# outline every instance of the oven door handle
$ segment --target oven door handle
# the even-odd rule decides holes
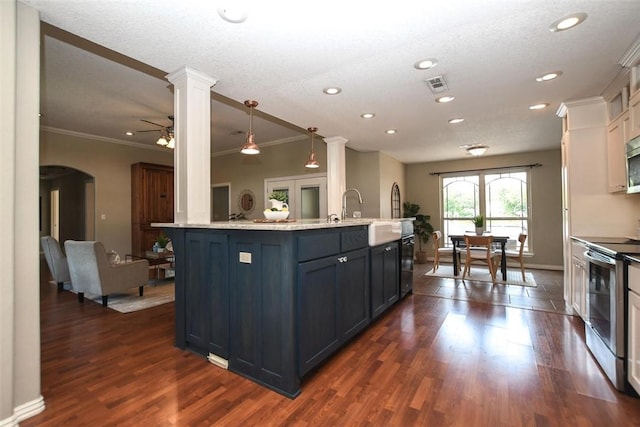
[[[583,255],[586,260],[591,263],[599,266],[604,268],[608,268],[615,267],[615,260],[608,258],[601,257],[597,257],[597,258],[590,255],[589,251],[585,251]]]

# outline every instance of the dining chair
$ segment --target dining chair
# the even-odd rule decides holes
[[[507,260],[512,259],[517,260],[519,263],[522,275],[522,281],[526,281],[525,277],[525,273],[523,261],[523,254],[524,244],[527,238],[527,234],[521,233],[518,238],[520,245],[519,250],[505,250],[505,256]]]
[[[465,265],[462,277],[463,281],[465,278],[467,273],[470,273],[472,263],[477,262],[482,262],[487,264],[493,281],[496,281],[496,274],[497,262],[500,258],[500,251],[495,250],[493,247],[493,236],[464,235],[466,251],[462,252],[465,254]]]
[[[432,235],[434,243],[433,242],[434,250],[434,260],[433,273],[438,269],[441,256],[449,257],[453,257],[453,248],[441,247],[442,234],[441,231],[434,231]],[[456,254],[460,253],[456,247]]]

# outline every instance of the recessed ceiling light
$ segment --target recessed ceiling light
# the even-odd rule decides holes
[[[395,129],[389,129],[384,132],[387,134],[391,134],[389,135],[397,133],[397,130]]]
[[[456,124],[460,123],[464,121],[464,118],[453,118],[448,120],[448,123],[452,124]]]
[[[228,22],[233,23],[240,23],[245,22],[248,16],[248,12],[244,9],[235,5],[227,5],[217,9],[217,12],[222,19]]]
[[[429,69],[435,67],[438,63],[437,59],[431,58],[430,59],[426,59],[422,60],[419,61],[414,64],[414,68],[415,68],[419,70],[424,70]]]
[[[581,23],[589,16],[585,13],[577,13],[570,15],[566,16],[556,21],[549,27],[549,31],[553,32],[557,32],[566,30],[576,26]]]
[[[131,131],[127,131],[125,134],[128,136],[133,136],[134,134],[135,133]]]
[[[537,82],[543,82],[552,80],[562,75],[562,71],[554,71],[538,77],[536,79]]]
[[[364,113],[360,115],[360,117],[366,119],[370,119],[376,116],[375,115],[374,113]]]
[[[323,89],[323,91],[324,93],[330,95],[335,95],[341,93],[342,89],[338,87],[327,87]]]
[[[530,110],[540,110],[545,108],[549,106],[549,103],[541,103],[537,104],[531,105],[528,107]]]
[[[453,96],[441,96],[443,97],[436,98],[436,100],[435,101],[439,103],[447,103],[452,101],[456,98]]]

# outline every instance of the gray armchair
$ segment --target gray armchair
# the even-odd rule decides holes
[[[65,244],[72,286],[78,293],[78,302],[84,302],[84,293],[88,293],[102,296],[102,306],[107,307],[109,294],[121,292],[134,287],[139,287],[139,295],[143,297],[143,289],[148,280],[149,264],[147,260],[140,260],[110,265],[108,256],[102,243],[94,241],[77,241],[67,240]]]
[[[47,263],[53,279],[57,284],[59,292],[63,290],[65,282],[70,282],[70,276],[69,269],[66,257],[63,252],[58,241],[50,236],[43,236],[41,239],[41,244],[44,254]]]

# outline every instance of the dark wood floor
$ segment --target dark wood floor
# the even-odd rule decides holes
[[[555,313],[411,294],[304,381],[301,395],[294,401],[208,363],[204,358],[173,347],[173,303],[124,315],[88,301],[81,306],[71,292],[56,293],[56,287],[43,281],[41,286],[42,338],[42,390],[47,408],[43,413],[22,422],[20,426],[205,426],[209,425],[250,426],[522,426],[640,426],[640,400],[614,391],[585,347],[582,322],[579,318]]]

